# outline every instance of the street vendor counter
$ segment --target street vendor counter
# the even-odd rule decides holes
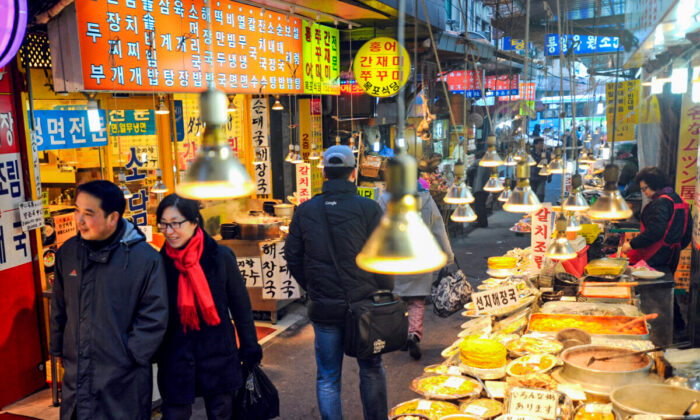
[[[647,321],[650,327],[650,340],[659,346],[673,343],[674,319],[674,291],[675,283],[672,274],[667,273],[664,277],[654,280],[647,280],[635,279],[640,283],[635,288],[635,293],[640,302],[640,309],[643,313],[647,314],[658,313],[658,318]]]
[[[285,241],[281,238],[265,240],[245,240],[233,239],[219,240],[218,243],[233,250],[237,260],[239,269],[246,282],[246,286],[250,297],[253,311],[269,313],[271,322],[276,324],[280,311],[300,296],[300,288],[287,269],[286,262],[284,258],[284,247]]]

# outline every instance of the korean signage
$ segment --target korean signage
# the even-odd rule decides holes
[[[620,52],[625,50],[620,43],[618,37],[608,37],[588,35],[562,35],[563,53],[566,54],[571,48],[575,54],[582,54],[605,53],[616,52],[619,47]],[[548,56],[560,56],[559,48],[560,44],[558,34],[547,34],[545,41],[545,51]]]
[[[339,33],[338,29],[303,21],[303,54],[304,76],[304,93],[311,94],[339,94]]]
[[[358,86],[355,80],[342,80],[340,83],[340,93],[345,94],[353,94],[351,95],[360,94],[365,94],[364,90]]]
[[[696,189],[695,189],[698,161],[698,143],[700,135],[700,104],[693,103],[692,98],[690,94],[685,94],[683,100],[680,121],[679,139],[676,172],[675,190],[687,203],[691,204],[695,201]]]
[[[286,261],[284,257],[284,253],[285,241],[270,241],[260,243],[263,289],[262,294],[263,299],[295,299],[300,297],[299,285],[288,270]]]
[[[112,136],[126,136],[149,135],[155,135],[155,114],[153,110],[109,110],[109,134]]]
[[[35,110],[34,114],[36,125],[35,133],[38,151],[107,146],[108,142],[106,130],[106,114],[104,110],[99,110],[101,130],[92,132],[89,128],[87,110]]]
[[[151,91],[155,89],[162,92],[189,92],[202,91],[209,82],[228,92],[249,93],[297,93],[303,92],[303,74],[296,69],[302,65],[302,19],[236,2],[215,2],[213,8],[206,7],[204,0],[182,1],[178,0],[148,1],[124,0],[76,0],[78,45],[81,57],[83,90]],[[77,47],[51,39],[52,48],[75,48]]]
[[[496,288],[486,291],[471,294],[477,313],[478,314],[488,314],[497,312],[506,307],[517,304],[518,300],[518,292],[517,285],[514,284]]]
[[[56,234],[56,244],[60,245],[69,239],[77,234],[77,227],[75,222],[74,213],[70,213],[68,214],[58,215],[53,218],[54,223],[54,227]]]
[[[357,189],[357,194],[363,197],[368,198],[374,200],[376,200],[378,195],[378,188],[374,187],[366,187],[358,186]]]
[[[366,42],[358,51],[353,60],[353,71],[355,79],[360,87],[369,95],[377,97],[387,97],[395,95],[405,84],[409,78],[411,66],[409,55],[406,50],[397,40],[386,37],[377,37]]]
[[[616,117],[615,141],[635,140],[634,126],[639,122],[639,108],[640,87],[639,80],[630,80],[617,83],[617,102],[615,105],[615,83],[606,83],[606,108],[607,126],[610,131],[613,126],[613,121]]]
[[[448,86],[448,90],[455,93],[463,93],[468,97],[480,98],[482,95],[482,83],[486,97],[499,97],[517,95],[519,94],[519,75],[491,75],[484,77],[482,72],[470,70],[468,71],[460,71],[450,72],[438,77],[438,81],[445,81]]]
[[[520,39],[514,39],[509,36],[507,37],[503,37],[498,40],[498,45],[499,49],[506,51],[511,51],[524,52],[525,46],[524,40]],[[532,43],[529,43],[529,47],[528,50],[532,51],[533,49]]]
[[[256,187],[255,194],[264,196],[272,194],[271,175],[271,162],[269,142],[269,128],[268,97],[253,97],[251,100],[251,110],[250,114],[251,122],[252,145],[256,152],[256,157],[254,163],[254,171]]]
[[[237,264],[240,272],[245,282],[246,287],[263,287],[262,276],[262,265],[260,257],[237,257]]]
[[[43,203],[41,199],[38,200],[25,202],[19,205],[19,209],[22,231],[27,232],[34,229],[40,228],[44,226],[44,220]]]
[[[553,214],[551,208],[551,203],[543,203],[543,205],[536,211],[531,214],[532,225],[531,232],[531,239],[532,257],[539,270],[543,267],[544,257],[552,235],[552,220]]]
[[[296,190],[298,202],[300,204],[308,200],[312,197],[311,188],[311,165],[308,163],[300,163],[295,165],[296,167]]]
[[[127,200],[127,208],[131,215],[131,219],[134,224],[138,226],[148,225],[147,206],[149,199],[148,190],[144,188],[132,193],[134,194]]]
[[[539,418],[553,420],[557,418],[557,410],[559,399],[559,393],[555,391],[548,391],[526,388],[514,387],[510,389],[508,401],[508,413],[512,415],[537,416]]]
[[[525,91],[525,101],[535,101],[536,97],[536,83],[532,82],[533,83],[526,83],[520,82],[519,87],[518,93],[514,95],[508,95],[499,97],[501,101],[513,101],[522,99],[519,93]]]

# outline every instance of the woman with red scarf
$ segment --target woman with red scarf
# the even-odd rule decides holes
[[[243,367],[257,365],[262,357],[262,350],[258,343],[249,296],[233,253],[229,248],[218,245],[202,228],[202,219],[197,202],[171,194],[162,200],[156,211],[158,227],[167,240],[161,251],[166,271],[170,309],[168,330],[157,356],[158,366],[158,383],[163,402],[162,411],[164,420],[190,419],[194,397],[203,397],[208,419],[235,419],[235,392],[244,384]],[[238,335],[240,346],[235,343]]]

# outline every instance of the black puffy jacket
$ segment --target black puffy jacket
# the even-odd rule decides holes
[[[382,211],[379,204],[369,199],[358,196],[356,186],[348,180],[326,180],[323,185],[323,193],[300,205],[293,216],[285,247],[285,256],[290,271],[299,284],[308,292],[311,301],[308,310],[309,317],[313,322],[328,323],[341,323],[344,319],[347,300],[352,302],[362,299],[378,289],[393,289],[393,281],[391,277],[369,273],[358,268],[355,262],[356,257],[382,217]],[[322,214],[318,209],[319,200],[325,204],[328,225],[330,229],[337,261],[342,272],[338,273],[333,262],[328,245],[328,234],[323,228]]]

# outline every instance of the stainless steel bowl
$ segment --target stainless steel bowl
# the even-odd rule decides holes
[[[660,384],[633,384],[617,388],[610,394],[614,409],[621,417],[625,418],[630,415],[641,414],[656,415],[664,419],[700,419],[700,403],[691,410],[689,415],[684,417],[682,414],[693,400],[700,400],[700,392],[684,388]]]

